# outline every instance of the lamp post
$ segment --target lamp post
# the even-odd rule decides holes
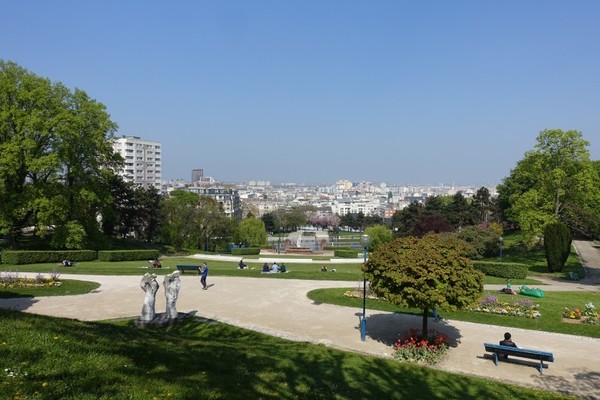
[[[364,342],[366,339],[366,283],[367,283],[366,279],[366,275],[363,275],[363,307],[362,318],[360,324],[361,336],[361,340]],[[360,241],[363,246],[364,263],[366,264],[367,258],[367,253],[368,247],[370,243],[370,239],[369,235],[363,234],[361,237]]]
[[[501,236],[499,239],[500,244],[500,248],[499,261],[502,262],[503,256],[502,251],[503,253],[503,239]]]

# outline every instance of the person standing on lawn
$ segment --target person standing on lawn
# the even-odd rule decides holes
[[[205,291],[207,289],[206,278],[207,280],[208,271],[208,267],[206,263],[207,262],[204,262],[201,269],[201,283]]]

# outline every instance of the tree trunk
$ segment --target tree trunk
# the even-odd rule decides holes
[[[423,310],[423,314],[422,331],[421,336],[423,339],[427,339],[428,335],[428,308],[426,308]]]

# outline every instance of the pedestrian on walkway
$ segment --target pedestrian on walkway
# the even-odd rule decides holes
[[[207,262],[204,262],[201,269],[201,284],[203,285],[203,289],[205,290],[207,289],[206,278],[207,280],[208,271],[208,267],[206,263]]]

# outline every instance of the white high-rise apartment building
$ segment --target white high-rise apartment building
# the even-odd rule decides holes
[[[113,145],[114,150],[122,156],[125,161],[123,170],[118,172],[126,182],[132,182],[137,186],[145,188],[154,187],[161,191],[161,144],[158,142],[143,140],[139,137],[135,136],[124,136],[115,139]]]

